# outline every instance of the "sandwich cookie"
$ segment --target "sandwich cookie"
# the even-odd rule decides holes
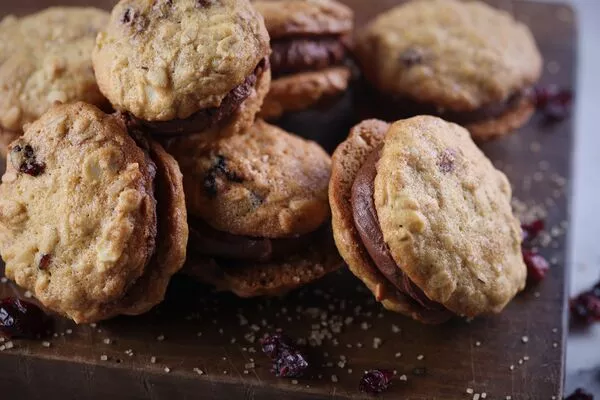
[[[330,103],[346,91],[351,75],[351,70],[346,64],[348,56],[347,43],[353,31],[353,13],[350,8],[334,0],[288,0],[284,1],[258,1],[253,4],[264,17],[266,26],[271,38],[272,53],[270,58],[273,77],[271,87],[259,115],[266,119],[277,119],[286,113],[301,111]]]
[[[92,66],[91,55],[97,33],[108,21],[109,13],[94,8],[76,7],[54,7],[20,18],[8,15],[0,23],[0,143],[9,143],[23,133],[23,125],[37,119],[56,102],[67,103],[81,100],[104,108],[108,103],[97,86]],[[6,155],[4,144],[0,151]]]
[[[229,133],[242,132],[250,126],[262,104],[270,83],[269,38],[262,18],[247,0],[121,0],[113,9],[108,27],[98,35],[93,57],[93,61],[98,84],[115,109],[128,115],[132,125],[156,135],[182,135],[215,129],[223,131],[227,125]]]
[[[392,121],[409,116],[425,114],[434,115],[465,126],[476,140],[483,141],[502,136],[513,131],[527,122],[534,111],[534,105],[531,88],[541,76],[542,59],[531,32],[525,25],[517,21],[509,14],[477,1],[465,2],[454,0],[424,0],[406,3],[380,15],[358,34],[356,45],[357,58],[367,80],[379,95],[378,101],[372,102],[374,114]]]
[[[474,143],[464,128],[431,116],[420,116],[390,124],[376,120],[365,121],[352,129],[348,138],[335,150],[329,192],[335,241],[340,252],[354,274],[363,281],[385,307],[426,323],[441,323],[455,316],[474,317],[481,314],[500,312],[517,293],[525,287],[526,270],[521,253],[521,227],[511,208],[511,188],[505,175],[496,169]]]
[[[157,143],[140,138],[138,144],[129,135],[122,120],[84,102],[53,107],[38,120],[28,126],[23,136],[10,145],[6,172],[0,186],[0,254],[6,264],[5,275],[30,292],[47,308],[81,323],[89,323],[122,314],[135,315],[143,313],[162,301],[170,277],[180,269],[185,261],[188,232],[182,177],[177,164]]]
[[[187,273],[224,291],[231,291],[241,297],[250,297],[264,295],[280,295],[317,279],[341,266],[342,262],[335,248],[331,233],[327,192],[331,163],[329,156],[317,144],[294,136],[258,119],[250,129],[242,135],[224,136],[203,133],[171,140],[167,149],[178,161],[182,169],[189,217],[190,239]]]

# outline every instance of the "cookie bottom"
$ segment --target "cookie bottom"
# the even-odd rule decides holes
[[[172,276],[181,269],[185,261],[188,236],[187,216],[181,174],[176,162],[159,144],[152,142],[148,144],[150,157],[156,165],[155,192],[157,203],[157,243],[154,253],[145,268],[143,275],[139,277],[120,300],[103,306],[93,314],[86,315],[86,320],[77,323],[90,322],[107,319],[120,315],[139,315],[145,313],[158,304],[163,301],[168,284]]]
[[[476,123],[464,125],[476,142],[484,142],[500,138],[515,131],[527,123],[535,111],[535,105],[529,100],[523,97],[516,107],[509,110],[497,118],[491,119]]]
[[[488,105],[477,110],[460,112],[439,108],[433,104],[420,103],[408,98],[396,98],[378,92],[363,80],[356,94],[356,101],[361,119],[376,118],[391,122],[420,115],[432,115],[463,126],[470,132],[473,139],[477,142],[483,142],[493,140],[512,133],[528,122],[535,109],[529,90],[525,89],[516,93],[505,101]]]
[[[275,79],[271,84],[271,88],[265,99],[261,110],[259,114],[260,117],[267,120],[274,120],[289,112],[306,110],[332,98],[338,96],[347,90],[351,74],[350,68],[345,66],[327,68],[319,71],[299,73]]]
[[[286,260],[265,263],[239,262],[233,263],[213,258],[194,255],[189,258],[182,272],[187,275],[201,282],[215,286],[218,291],[229,291],[243,298],[248,298],[260,296],[281,296],[295,289],[321,278],[327,274],[339,269],[343,264],[329,230],[326,230],[328,234],[302,251],[289,255]]]

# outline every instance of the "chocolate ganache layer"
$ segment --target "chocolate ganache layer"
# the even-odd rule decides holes
[[[361,239],[375,266],[399,291],[413,300],[416,307],[420,308],[421,317],[432,323],[444,322],[453,316],[453,313],[440,304],[428,298],[422,290],[412,282],[394,261],[384,240],[374,203],[374,182],[376,174],[376,165],[381,156],[382,146],[378,146],[367,158],[357,174],[352,189],[351,203],[353,212],[354,222]]]
[[[381,95],[370,89],[371,96],[376,98],[376,101],[371,103],[377,109],[377,113],[382,119],[393,120],[410,117],[417,115],[434,115],[448,121],[463,125],[469,125],[499,118],[508,113],[519,108],[524,100],[530,99],[530,89],[528,88],[514,93],[505,100],[485,105],[477,109],[469,111],[454,111],[446,108],[442,108],[434,104],[418,102],[410,98]]]
[[[283,259],[294,253],[304,250],[317,240],[325,228],[321,228],[314,232],[296,237],[276,239],[264,238],[258,238],[236,235],[221,231],[215,229],[199,218],[189,217],[189,224],[191,249],[197,254],[225,260],[266,263]]]
[[[201,132],[212,127],[218,126],[222,122],[226,120],[237,111],[240,106],[252,93],[255,88],[257,81],[264,71],[270,68],[269,60],[265,58],[259,64],[253,72],[247,77],[243,83],[232,89],[222,101],[219,107],[204,109],[199,111],[185,119],[177,119],[169,121],[146,121],[129,114],[129,121],[130,127],[143,130],[152,134],[167,135],[173,136]]]
[[[337,35],[319,36],[295,37],[272,40],[272,53],[270,58],[273,76],[277,77],[290,74],[311,71],[315,71],[342,64],[346,58],[346,46],[342,36]]]

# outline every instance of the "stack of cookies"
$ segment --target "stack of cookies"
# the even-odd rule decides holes
[[[373,90],[396,106],[390,121],[368,120],[357,125],[331,158],[321,147],[262,120],[318,107],[346,92],[352,76],[348,62],[353,24],[353,11],[333,0],[290,0],[251,2],[246,0],[120,0],[109,15],[94,9],[56,8],[18,20],[9,16],[0,25],[0,112],[1,135],[9,144],[7,168],[0,186],[0,253],[6,264],[6,276],[31,292],[44,306],[81,324],[124,314],[137,316],[162,301],[171,277],[179,272],[242,297],[282,295],[340,268],[344,261],[386,307],[427,323],[441,323],[455,315],[471,317],[500,310],[524,287],[526,270],[520,254],[521,232],[510,206],[511,188],[504,174],[496,170],[472,140],[502,136],[527,121],[532,109],[526,92],[539,76],[540,57],[528,30],[503,13],[478,3],[432,0],[414,2],[387,12],[358,34],[355,54]],[[410,100],[421,114],[432,114],[463,123],[467,129],[434,116],[421,116],[394,122]],[[481,39],[485,24],[497,26],[499,36]],[[512,61],[498,55],[507,52]]]

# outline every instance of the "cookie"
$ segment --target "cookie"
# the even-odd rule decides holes
[[[316,144],[294,136],[259,119],[246,134],[231,136],[200,134],[170,140],[167,149],[178,161],[183,173],[190,230],[189,261],[185,269],[187,273],[222,290],[229,290],[243,297],[266,295],[279,295],[316,279],[340,267],[342,262],[331,239],[327,191],[331,164],[329,156]]]
[[[98,36],[93,54],[94,68],[100,89],[110,101],[115,109],[129,114],[133,122],[155,135],[181,135],[230,126],[233,133],[243,131],[252,123],[270,84],[269,51],[269,38],[262,18],[247,0],[200,1],[196,0],[121,0],[112,11],[109,24]]]
[[[260,116],[267,119],[276,119],[287,113],[305,110],[337,97],[346,91],[351,75],[350,69],[346,64],[348,56],[347,43],[353,29],[353,11],[346,6],[333,0],[282,0],[278,1],[258,1],[253,4],[263,16],[271,38],[272,52],[270,58],[273,80],[270,92],[265,100]]]
[[[53,7],[40,12],[23,17],[7,16],[0,23],[0,129],[21,133],[23,125],[37,119],[57,101],[64,103],[83,101],[100,106],[105,106],[107,102],[97,86],[92,66],[91,56],[97,32],[108,22],[108,13],[94,8],[74,7]]]
[[[388,107],[396,110],[396,116],[381,115],[391,120],[410,115],[432,114],[465,126],[477,140],[485,140],[507,134],[527,122],[533,111],[530,89],[539,79],[542,69],[542,59],[531,32],[525,25],[517,21],[509,14],[477,1],[465,2],[454,0],[424,0],[406,3],[381,14],[359,33],[356,42],[356,54],[365,77],[383,98],[379,103],[387,103]]]
[[[181,176],[176,162],[155,143],[147,143],[147,149],[141,148],[129,135],[122,120],[85,103],[55,106],[27,128],[24,135],[10,145],[6,172],[0,186],[0,254],[6,264],[6,276],[31,292],[46,307],[79,323],[93,322],[120,314],[137,314],[145,311],[162,300],[168,279],[183,264],[187,239],[186,214]]]
[[[292,237],[312,232],[322,225],[329,216],[327,193],[331,162],[328,154],[315,143],[303,140],[259,119],[248,131],[241,135],[214,137],[205,133],[172,139],[166,148],[178,161],[183,172],[187,206],[191,214],[202,219],[216,229],[238,235],[257,237],[278,238]]]
[[[353,128],[348,138],[334,153],[329,195],[332,212],[334,236],[338,249],[353,273],[363,281],[385,307],[426,323],[441,323],[455,315],[471,317],[486,313],[498,313],[525,286],[526,268],[522,260],[520,223],[511,210],[511,188],[504,174],[497,170],[473,142],[464,128],[431,116],[420,116],[390,124],[376,120],[366,121]]]

